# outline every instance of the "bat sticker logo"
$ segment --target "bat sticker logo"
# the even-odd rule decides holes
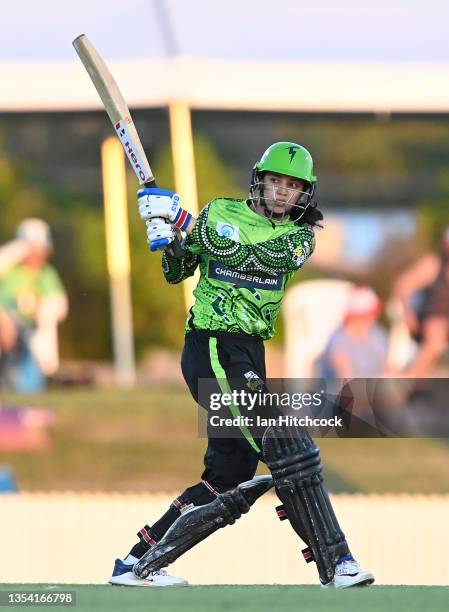
[[[300,147],[297,146],[292,146],[288,148],[288,152],[290,156],[290,163],[292,163],[295,156]]]
[[[143,167],[144,165],[137,152],[131,138],[125,125],[124,126],[121,121],[115,124],[115,128],[118,136],[124,148],[126,154],[139,178],[140,182],[143,183],[149,179],[149,175],[145,172]]]

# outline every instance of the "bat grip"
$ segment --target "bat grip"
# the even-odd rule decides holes
[[[151,242],[150,249],[153,252],[163,249],[167,247],[169,243],[167,239],[165,238]]]
[[[185,253],[178,236],[176,234],[174,240],[168,245],[167,239],[161,239],[152,243],[150,248],[154,253],[154,251],[166,248],[169,254],[176,258],[182,257]],[[145,182],[144,186],[148,188],[157,188],[157,184],[154,178],[153,180]]]

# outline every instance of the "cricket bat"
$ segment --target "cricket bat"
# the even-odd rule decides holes
[[[80,34],[72,43],[79,57],[90,77],[101,99],[118,137],[140,184],[146,187],[155,188],[157,184],[139,137],[125,100],[116,82],[109,69],[86,35]],[[169,247],[172,254],[178,257],[182,255],[183,251],[177,236]],[[152,243],[151,250],[153,251],[167,247],[168,241],[164,238]]]

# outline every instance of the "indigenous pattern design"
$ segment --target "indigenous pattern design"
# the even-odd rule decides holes
[[[212,200],[201,212],[194,229],[185,242],[186,255],[176,260],[165,252],[163,258],[163,271],[168,283],[178,283],[194,273],[196,266],[200,265],[200,280],[194,292],[196,300],[186,324],[186,332],[195,329],[215,330],[258,335],[265,339],[274,336],[274,327],[288,281],[314,251],[314,233],[309,227],[299,226],[290,221],[278,224],[255,213],[244,200],[222,199]],[[238,241],[223,234],[222,228],[233,228],[232,234],[238,237]]]

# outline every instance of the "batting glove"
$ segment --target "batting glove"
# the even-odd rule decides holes
[[[157,250],[163,246],[164,248],[174,240],[175,236],[175,231],[172,225],[160,218],[147,221],[147,241],[151,251]]]
[[[180,206],[180,196],[168,190],[156,188],[145,188],[138,191],[138,208],[140,217],[145,221],[157,218],[162,218],[167,220],[180,230],[185,230],[188,226],[192,218],[191,214]]]

